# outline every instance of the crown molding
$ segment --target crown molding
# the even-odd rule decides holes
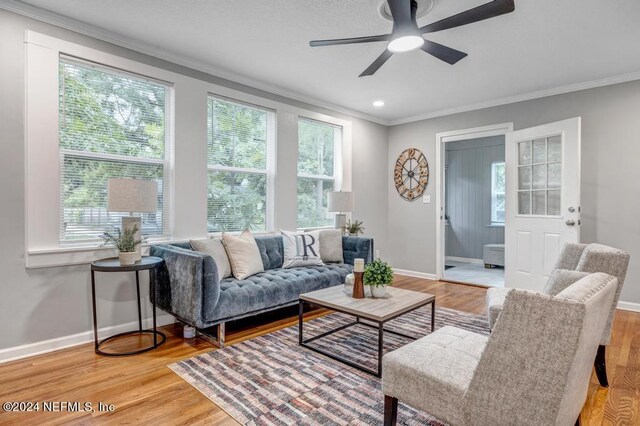
[[[390,124],[388,120],[308,96],[277,86],[253,79],[211,64],[182,55],[167,52],[156,48],[144,42],[131,40],[116,33],[52,12],[14,0],[0,0],[0,8],[8,11],[103,41],[121,47],[197,71],[202,72],[227,81],[218,84],[239,90],[235,85],[241,85],[248,89],[255,89],[293,101],[301,102],[309,105],[377,123],[386,126]]]
[[[53,25],[134,51],[208,74],[226,81],[217,84],[241,90],[233,85],[240,85],[248,89],[256,89],[272,95],[278,96],[290,101],[295,101],[388,126],[393,126],[461,113],[578,91],[632,81],[640,79],[640,71],[546,89],[538,91],[449,108],[392,120],[385,119],[298,93],[287,89],[250,78],[214,65],[181,55],[166,52],[140,41],[133,41],[116,33],[90,25],[68,17],[23,3],[18,0],[0,0],[0,8],[24,16]]]
[[[495,99],[478,103],[465,105],[441,110],[389,121],[389,126],[399,125],[466,112],[510,104],[530,100],[547,97],[600,87],[633,81],[640,80],[640,71],[636,72],[583,82],[546,89],[513,96]]]

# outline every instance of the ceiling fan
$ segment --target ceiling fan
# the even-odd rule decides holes
[[[419,48],[439,59],[452,65],[468,55],[465,53],[423,38],[423,34],[431,33],[465,25],[509,13],[515,10],[514,0],[495,0],[422,27],[417,27],[416,16],[417,4],[416,0],[387,0],[393,19],[393,28],[391,34],[387,34],[352,38],[309,41],[312,47],[359,43],[364,43],[384,41],[388,42],[387,49],[365,70],[358,77],[373,75],[394,53],[408,52]]]

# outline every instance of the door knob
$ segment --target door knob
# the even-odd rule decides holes
[[[574,213],[575,212],[575,208],[573,207],[569,207],[568,210],[570,213]]]
[[[565,222],[567,226],[573,226],[577,223],[573,220],[568,220]]]

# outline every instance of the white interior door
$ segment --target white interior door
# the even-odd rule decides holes
[[[579,241],[580,218],[580,140],[581,118],[574,118],[508,133],[506,137],[506,167],[505,286],[535,290],[542,290],[564,243]]]

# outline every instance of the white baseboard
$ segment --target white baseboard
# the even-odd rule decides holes
[[[406,270],[402,269],[394,268],[394,273],[400,275],[418,278],[420,278],[432,280],[436,280],[436,275],[434,274],[415,271]]]
[[[617,307],[618,309],[637,312],[640,312],[640,303],[628,302],[623,301],[619,301]]]
[[[446,256],[446,260],[466,263],[477,264],[482,264],[484,263],[483,259],[467,258],[462,257]]]
[[[94,341],[93,330],[89,330],[81,333],[23,345],[2,349],[0,349],[0,364],[11,361],[42,354],[75,346]],[[99,329],[99,336],[103,337],[137,329],[138,323],[135,321],[129,323],[106,327]],[[172,315],[165,314],[157,316],[157,325],[162,326],[174,323],[175,319]],[[148,328],[152,328],[152,318],[143,319],[143,327]]]

